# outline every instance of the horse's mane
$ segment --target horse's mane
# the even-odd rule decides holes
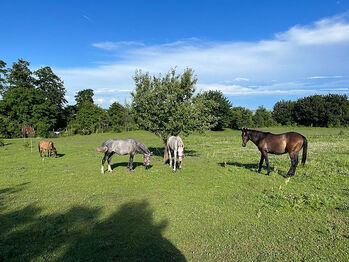
[[[140,142],[136,140],[137,144],[138,147],[142,150],[144,154],[146,154],[150,152],[148,148],[143,144]]]

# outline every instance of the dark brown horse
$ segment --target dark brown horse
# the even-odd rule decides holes
[[[268,156],[268,153],[275,154],[283,154],[288,153],[290,157],[291,161],[291,166],[286,176],[286,178],[294,175],[298,164],[298,156],[299,152],[303,147],[302,161],[302,165],[304,165],[306,161],[307,153],[307,139],[302,135],[298,133],[294,132],[289,132],[281,134],[272,134],[272,133],[253,130],[242,128],[242,146],[245,147],[247,142],[250,140],[257,146],[261,153],[261,158],[259,164],[258,172],[260,174],[264,159],[267,167],[267,175],[269,175],[270,171]]]
[[[38,147],[40,155],[42,158],[42,153],[46,151],[47,151],[47,153],[49,158],[51,154],[51,150],[55,158],[57,155],[57,151],[52,141],[40,141]]]
[[[21,130],[24,138],[28,136],[29,135],[34,135],[35,133],[35,129],[33,127],[29,126],[23,126]]]

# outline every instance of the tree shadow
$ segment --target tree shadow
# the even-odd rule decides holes
[[[58,261],[186,261],[184,255],[168,240],[162,234],[168,224],[167,220],[156,223],[153,217],[154,211],[146,200],[126,203],[104,220],[99,218],[103,211],[99,207],[93,208],[78,206],[73,207],[66,212],[43,215],[43,209],[32,204],[14,211],[0,213],[0,261],[27,261],[40,260],[49,261],[53,260]],[[14,192],[10,189],[3,189],[0,194],[8,196]]]

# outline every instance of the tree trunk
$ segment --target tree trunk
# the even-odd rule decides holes
[[[167,145],[167,141],[166,140],[162,141],[164,142],[164,164],[166,164],[169,158]]]

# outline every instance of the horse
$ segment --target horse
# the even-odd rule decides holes
[[[134,171],[132,167],[133,163],[133,159],[136,154],[143,154],[143,162],[146,169],[148,169],[150,162],[150,158],[152,154],[146,146],[135,139],[110,139],[106,141],[101,145],[102,146],[95,149],[99,152],[105,153],[105,154],[102,160],[101,173],[104,174],[104,164],[107,159],[108,165],[108,171],[112,173],[112,169],[110,165],[111,158],[115,153],[119,155],[125,155],[129,154],[130,156],[127,168],[130,172]]]
[[[35,133],[35,129],[33,127],[29,126],[23,126],[21,130],[24,138],[28,136],[30,133],[30,135],[34,135]]]
[[[48,157],[50,157],[51,153],[52,150],[54,157],[57,157],[57,151],[52,141],[40,141],[38,145],[39,152],[41,157],[42,157],[42,152],[47,151],[48,153]]]
[[[170,167],[172,167],[172,157],[171,152],[173,152],[174,156],[173,168],[173,172],[176,172],[177,160],[177,151],[178,153],[179,168],[181,169],[182,161],[184,154],[184,144],[182,140],[179,136],[171,136],[167,141],[167,145],[170,162]]]
[[[264,159],[267,167],[267,175],[270,175],[270,170],[268,157],[268,153],[273,154],[279,155],[287,153],[289,154],[291,161],[291,166],[285,178],[287,178],[295,175],[296,168],[298,164],[298,156],[299,152],[303,147],[302,160],[302,165],[304,166],[307,156],[307,139],[302,135],[298,133],[294,132],[289,132],[281,134],[273,134],[269,132],[264,132],[255,130],[251,130],[246,128],[242,128],[242,146],[245,147],[247,142],[250,140],[256,145],[261,153],[261,156],[259,164],[258,172],[260,174]]]

